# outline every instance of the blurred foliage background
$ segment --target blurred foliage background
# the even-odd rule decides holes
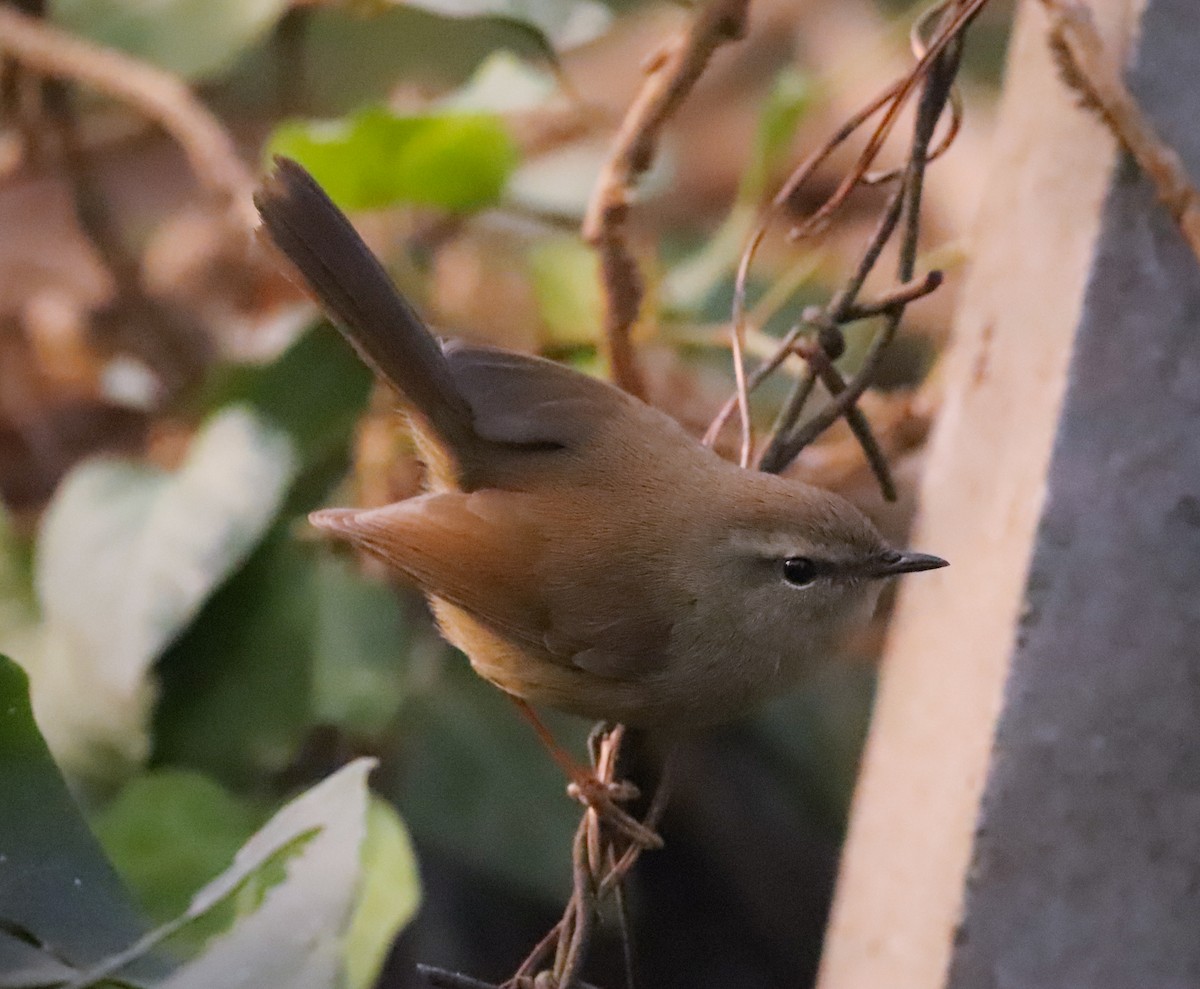
[[[47,82],[20,56],[0,60],[0,648],[17,664],[0,666],[11,719],[0,723],[0,790],[18,794],[1,814],[0,986],[63,982],[49,955],[78,968],[104,959],[156,924],[173,924],[136,971],[147,983],[214,985],[250,958],[252,935],[277,946],[256,984],[416,986],[415,960],[503,979],[554,921],[569,890],[569,840],[578,815],[558,770],[504,699],[438,639],[421,602],[377,567],[315,537],[304,515],[321,504],[382,504],[417,492],[420,474],[393,402],[272,262],[221,214],[174,140],[116,94],[70,80]],[[588,0],[369,0],[309,3],[286,0],[26,0],[4,6],[166,70],[214,111],[253,170],[278,151],[300,159],[357,219],[404,289],[445,333],[556,357],[598,374],[602,292],[578,226],[612,132],[642,79],[641,63],[692,14],[686,5]],[[643,986],[802,986],[812,980],[870,698],[883,621],[817,677],[745,722],[683,740],[664,851],[644,858],[632,883],[636,954]],[[794,163],[868,95],[905,70],[911,5],[891,0],[757,0],[748,37],[722,51],[674,122],[633,212],[633,237],[652,290],[637,334],[653,400],[699,433],[733,387],[726,338],[734,265],[757,211]],[[986,167],[986,143],[1010,10],[994,4],[969,39],[965,129],[952,153],[930,169],[921,266],[948,268],[950,285],[916,307],[865,407],[904,489],[898,505],[882,503],[855,445],[837,428],[803,454],[794,472],[852,496],[898,542],[905,533],[954,293],[954,273]],[[769,238],[751,279],[752,353],[760,353],[838,282],[882,202],[863,194],[818,243]],[[652,782],[669,741],[635,738],[629,773]],[[591,978],[619,984],[619,948],[607,938]],[[767,427],[787,381],[756,392],[754,412]],[[579,748],[588,726],[551,717],[560,738]],[[301,923],[327,932],[298,949],[290,936]],[[852,368],[870,325],[842,359]]]

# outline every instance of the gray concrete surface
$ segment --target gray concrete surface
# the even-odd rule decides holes
[[[1127,163],[1114,176],[1077,338],[1002,716],[999,721],[964,907],[947,983],[951,989],[1197,989],[1200,985],[1200,267],[1144,179]],[[1130,74],[1131,86],[1159,131],[1182,155],[1193,177],[1200,180],[1200,0],[1148,0]]]

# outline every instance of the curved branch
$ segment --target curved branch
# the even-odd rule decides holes
[[[645,81],[622,122],[597,183],[583,223],[583,236],[599,253],[606,298],[605,341],[614,382],[635,395],[644,396],[644,384],[634,356],[630,338],[644,299],[644,282],[627,240],[626,224],[636,182],[652,163],[663,126],[690,92],[719,46],[744,34],[750,0],[711,0],[683,34],[669,42],[651,61]]]

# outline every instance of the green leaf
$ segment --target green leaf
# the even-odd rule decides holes
[[[150,920],[162,923],[184,912],[195,890],[221,872],[262,821],[260,809],[234,797],[209,778],[194,772],[164,769],[135,778],[93,819],[93,826],[112,863],[136,893]],[[212,924],[190,924],[183,932],[188,944],[196,948],[234,919],[233,911],[211,918]]]
[[[368,807],[366,839],[362,847],[361,865],[363,881],[358,893],[356,907],[347,934],[344,951],[347,989],[370,989],[375,983],[395,936],[415,916],[420,900],[420,886],[416,860],[410,839],[401,819],[390,805],[373,797]]]
[[[497,18],[527,25],[541,36],[547,49],[567,49],[593,40],[605,31],[611,21],[611,14],[605,6],[595,0],[392,0],[450,18]]]
[[[0,877],[0,985],[3,989],[64,983],[71,989],[98,984],[119,973],[122,978],[154,979],[161,989],[276,986],[312,989],[369,986],[395,933],[414,914],[420,893],[415,862],[404,828],[389,807],[370,802],[365,779],[374,761],[360,758],[289,803],[233,854],[233,863],[194,894],[177,917],[144,935],[142,922],[73,803],[34,724],[24,671],[0,656]],[[162,881],[151,873],[164,867],[179,883],[212,866],[214,840],[232,842],[233,830],[247,827],[250,815],[205,781],[175,773],[139,781],[109,810],[107,827],[119,832],[119,854],[128,855],[150,885]],[[198,957],[161,981],[166,966],[153,952],[165,941],[236,902],[243,915],[232,929],[213,938]],[[204,855],[170,845],[189,844],[198,837],[208,845]]]
[[[261,816],[258,810],[236,799],[208,778],[193,773],[165,770],[133,780],[97,820],[97,829],[115,864],[136,889],[152,918],[162,922],[185,913],[195,889],[223,871],[254,831]],[[367,806],[366,831],[359,858],[362,880],[357,889],[353,915],[347,927],[343,955],[348,989],[370,989],[397,932],[414,916],[421,896],[415,853],[403,823],[391,806],[373,797]],[[238,904],[246,914],[258,908],[267,891],[288,874],[282,866],[253,897],[229,896],[171,936],[173,945],[182,940],[196,948],[232,923]]]
[[[528,262],[540,314],[549,333],[549,342],[553,345],[567,347],[596,343],[601,336],[604,305],[600,279],[599,264],[596,254],[579,237],[565,236],[542,240],[528,252]]]
[[[57,23],[96,42],[122,50],[191,80],[211,77],[230,67],[240,55],[265,36],[291,6],[288,0],[51,0],[50,11]]]
[[[502,120],[492,114],[452,113],[401,116],[379,107],[365,109],[336,122],[288,122],[276,129],[269,142],[269,152],[287,155],[304,164],[337,203],[347,210],[379,208],[397,204],[428,205],[462,213],[477,210],[497,202],[518,159],[517,148]]]
[[[117,780],[149,753],[148,721],[154,693],[149,674],[154,661],[190,622],[215,588],[242,563],[276,513],[295,471],[295,458],[288,438],[243,409],[229,409],[214,418],[197,436],[182,467],[173,474],[139,464],[115,461],[94,461],[77,467],[65,480],[44,518],[36,563],[36,583],[44,621],[39,649],[19,658],[31,676],[35,712],[60,763],[71,773],[94,780]]]
[[[88,965],[139,937],[146,927],[79,812],[33,720],[26,675],[15,663],[0,655],[0,833],[0,944],[0,986],[16,986],[21,969],[28,974],[62,972],[55,962]],[[46,953],[8,934],[20,930],[45,947]]]

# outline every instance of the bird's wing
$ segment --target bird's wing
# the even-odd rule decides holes
[[[552,627],[545,639],[550,654],[596,676],[619,681],[637,680],[661,668],[668,658],[671,624],[658,615],[645,610],[645,600],[630,595],[612,601],[613,608],[606,614],[601,611],[582,615],[577,612],[560,610],[552,618]]]
[[[688,604],[656,568],[659,555],[639,540],[624,539],[627,520],[616,520],[623,532],[606,534],[594,518],[598,530],[587,533],[582,545],[565,558],[559,545],[553,547],[558,565],[545,568],[550,578],[541,587],[550,623],[545,638],[549,651],[560,659],[602,677],[618,680],[634,680],[653,673],[667,663],[674,620],[688,609]]]
[[[450,343],[444,348],[454,383],[469,404],[476,433],[483,438],[506,445],[576,448],[586,443],[598,425],[630,409],[631,403],[642,404],[619,389],[553,361],[501,350]]]

